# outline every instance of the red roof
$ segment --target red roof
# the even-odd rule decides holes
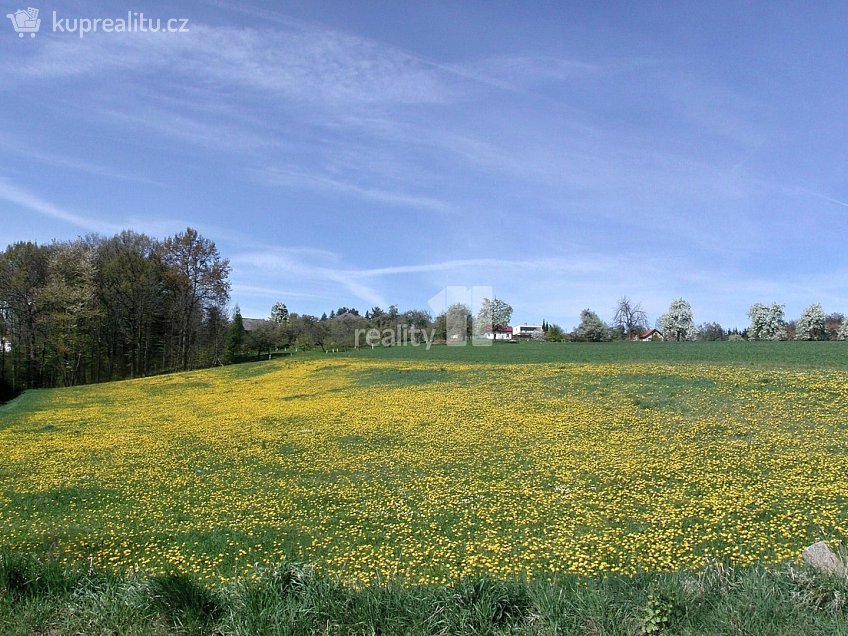
[[[484,330],[488,333],[493,331],[499,333],[512,333],[514,329],[510,326],[494,326],[494,329],[491,325],[487,325]]]

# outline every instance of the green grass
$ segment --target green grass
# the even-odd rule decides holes
[[[449,361],[471,363],[534,363],[541,362],[592,363],[639,362],[729,364],[756,367],[778,367],[848,369],[848,342],[657,342],[647,343],[625,342],[599,343],[497,343],[491,346],[467,346],[463,347],[435,345],[428,352],[424,346],[400,346],[388,348],[362,348],[334,355],[372,357],[377,359]]]
[[[847,581],[822,578],[789,564],[740,568],[709,566],[705,571],[587,577],[557,574],[553,579],[523,580],[482,576],[441,585],[411,585],[398,578],[356,587],[293,562],[259,571],[259,578],[220,585],[179,571],[155,575],[53,561],[58,546],[80,543],[96,553],[101,541],[115,544],[125,537],[142,542],[151,538],[163,549],[176,544],[201,554],[226,554],[219,567],[233,571],[232,546],[256,545],[257,554],[303,560],[312,525],[286,517],[245,530],[235,527],[240,511],[231,520],[209,519],[206,527],[193,527],[192,509],[203,509],[211,488],[233,492],[236,500],[268,495],[267,483],[297,485],[305,500],[296,510],[318,510],[315,519],[328,519],[335,513],[340,527],[360,524],[362,518],[346,517],[351,501],[319,500],[317,494],[339,479],[389,489],[407,474],[366,462],[356,471],[355,457],[395,453],[402,440],[389,430],[342,430],[325,439],[317,436],[309,420],[287,420],[286,408],[316,397],[316,383],[324,375],[349,370],[355,386],[363,389],[442,390],[446,386],[470,388],[492,377],[490,365],[548,363],[555,372],[526,399],[543,403],[568,396],[598,405],[622,400],[633,407],[620,433],[642,420],[677,418],[662,433],[686,436],[699,414],[720,408],[719,389],[726,408],[759,406],[776,393],[797,406],[797,422],[778,421],[768,430],[834,435],[828,462],[845,458],[844,427],[823,430],[820,410],[843,397],[824,385],[807,394],[790,378],[848,369],[848,343],[526,343],[485,347],[400,347],[329,354],[314,351],[285,360],[246,363],[214,371],[160,378],[152,388],[143,380],[63,390],[30,391],[0,409],[0,431],[37,440],[37,448],[85,435],[90,423],[84,417],[23,427],[20,422],[58,404],[73,413],[100,408],[120,413],[121,401],[111,389],[135,384],[158,403],[186,402],[186,389],[203,394],[223,377],[228,385],[247,389],[304,360],[330,359],[339,365],[315,370],[315,382],[290,390],[281,382],[278,412],[256,420],[269,441],[238,443],[230,456],[190,436],[175,442],[178,457],[203,457],[202,464],[187,464],[185,495],[168,507],[143,509],[161,515],[163,526],[154,528],[140,507],[133,508],[122,494],[90,478],[39,490],[18,490],[15,473],[0,460],[0,480],[10,484],[0,498],[38,538],[28,556],[15,552],[0,555],[0,634],[471,634],[636,634],[653,624],[667,634],[846,634]],[[650,374],[618,373],[613,377],[567,374],[570,365],[585,363],[643,363],[726,366],[744,370],[739,385],[690,374],[678,376],[667,367]],[[504,484],[516,475],[533,475],[532,448],[510,448],[496,438],[483,449],[492,457],[485,467]],[[712,452],[738,443],[755,444],[748,430],[730,431],[731,422],[719,421],[697,432],[699,448]],[[467,477],[470,457],[452,465],[452,456],[434,453],[431,464],[456,483]],[[315,459],[328,452],[350,460],[353,469],[314,471]],[[466,509],[441,510],[433,519],[448,535],[457,528]],[[176,486],[150,479],[143,488],[153,500],[166,501]],[[587,487],[621,488],[620,477],[599,470]],[[123,520],[123,536],[107,535],[106,528],[114,520]],[[395,362],[383,369],[377,364],[352,370],[358,360]],[[108,461],[109,450],[91,450],[91,462]],[[251,483],[232,478],[232,465],[239,465]],[[380,545],[379,518],[368,541]],[[346,422],[347,405],[340,406],[339,422]],[[319,395],[325,400],[335,395],[332,388]],[[844,499],[825,502],[843,509]],[[738,474],[746,467],[735,465],[727,470]],[[683,491],[669,481],[667,492]],[[57,460],[56,474],[67,472]],[[473,414],[473,402],[461,406]],[[191,409],[207,408],[189,401]]]
[[[788,566],[771,568],[755,567],[737,569],[716,565],[703,571],[589,579],[565,575],[551,582],[473,578],[438,586],[408,586],[397,580],[377,580],[366,586],[350,587],[333,578],[319,575],[308,566],[289,562],[257,571],[257,578],[212,588],[178,572],[155,577],[125,576],[84,568],[61,569],[55,562],[0,552],[0,624],[4,636],[86,634],[156,635],[185,634],[217,634],[224,636],[343,634],[428,635],[519,634],[536,635],[629,636],[654,633],[702,636],[731,634],[836,636],[848,633],[848,582]]]

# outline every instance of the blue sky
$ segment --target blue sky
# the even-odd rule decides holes
[[[428,299],[446,285],[490,285],[515,307],[514,322],[553,321],[572,328],[584,306],[609,319],[621,294],[642,302],[653,322],[676,296],[690,300],[697,320],[743,327],[750,303],[781,301],[792,318],[813,301],[831,311],[848,311],[848,3],[545,3],[455,2],[95,3],[30,1],[41,10],[42,28],[37,38],[17,38],[8,19],[0,27],[0,241],[69,239],[87,232],[111,233],[127,227],[161,237],[194,225],[232,261],[232,299],[248,316],[266,316],[275,300],[283,300],[294,311],[320,314],[337,306],[426,308]],[[129,10],[160,18],[189,18],[190,33],[76,34],[52,32],[51,18],[117,18]],[[4,1],[2,16],[22,7]]]

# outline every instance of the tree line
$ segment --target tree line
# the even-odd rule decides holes
[[[344,349],[357,346],[356,335],[373,329],[380,333],[393,332],[400,338],[410,339],[408,344],[423,344],[428,336],[432,340],[443,342],[455,336],[465,340],[475,337],[484,337],[487,330],[508,325],[513,308],[500,298],[483,299],[476,317],[467,305],[459,303],[452,305],[434,318],[429,311],[417,309],[400,311],[396,305],[390,305],[386,310],[376,305],[362,314],[355,308],[343,307],[322,314],[320,318],[306,314],[290,313],[284,303],[278,302],[272,308],[270,317],[258,320],[244,318],[236,306],[227,338],[225,361],[235,361],[249,351],[259,358],[281,349],[302,351],[317,348],[324,350]]]
[[[513,308],[500,298],[487,299],[475,317],[468,305],[454,304],[436,316],[419,309],[400,311],[397,306],[373,307],[362,314],[355,308],[342,306],[320,316],[293,313],[281,302],[275,303],[266,319],[243,318],[237,306],[230,316],[230,262],[219,254],[215,243],[191,228],[161,241],[129,230],[108,238],[94,235],[43,245],[30,242],[13,243],[0,254],[0,401],[27,388],[62,386],[129,378],[229,363],[251,355],[261,356],[277,349],[330,349],[352,347],[356,331],[371,328],[382,331],[414,326],[413,334],[426,330],[438,341],[485,336],[485,330],[508,326]],[[742,331],[725,329],[717,322],[696,324],[689,302],[677,298],[654,324],[667,340],[848,340],[848,323],[841,314],[825,314],[820,304],[810,305],[798,320],[787,322],[783,304],[753,304],[749,310],[750,325]],[[568,333],[558,325],[543,320],[541,331],[532,333],[531,339],[554,341],[602,341],[638,339],[649,329],[648,316],[640,304],[624,296],[618,302],[609,324],[590,309],[582,310],[578,326]]]
[[[815,303],[805,309],[799,319],[786,321],[785,306],[777,303],[769,304],[755,303],[748,309],[749,325],[741,331],[737,329],[724,329],[719,323],[711,322],[696,324],[690,303],[683,299],[675,299],[667,311],[656,320],[655,327],[664,339],[677,341],[768,340],[803,340],[807,341],[848,340],[848,323],[842,313],[825,314],[821,304]],[[560,340],[589,341],[633,340],[641,337],[649,331],[648,315],[640,305],[623,296],[619,301],[611,325],[606,323],[594,312],[589,309],[582,310],[579,325],[570,334],[566,334],[553,325]]]
[[[29,388],[62,386],[143,376],[161,372],[213,365],[220,361],[229,320],[227,314],[230,286],[228,260],[221,257],[215,244],[191,228],[161,241],[129,230],[108,238],[91,235],[71,241],[39,245],[30,241],[11,244],[0,255],[0,388],[7,394]]]

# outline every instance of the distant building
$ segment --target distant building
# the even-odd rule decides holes
[[[509,326],[487,326],[485,329],[485,338],[491,340],[512,340],[513,336],[513,327]]]
[[[8,340],[4,338],[0,338],[0,351],[8,353],[12,351],[12,343]]]
[[[639,339],[642,342],[663,341],[664,339],[663,333],[656,329],[653,328],[649,329],[640,336]]]

